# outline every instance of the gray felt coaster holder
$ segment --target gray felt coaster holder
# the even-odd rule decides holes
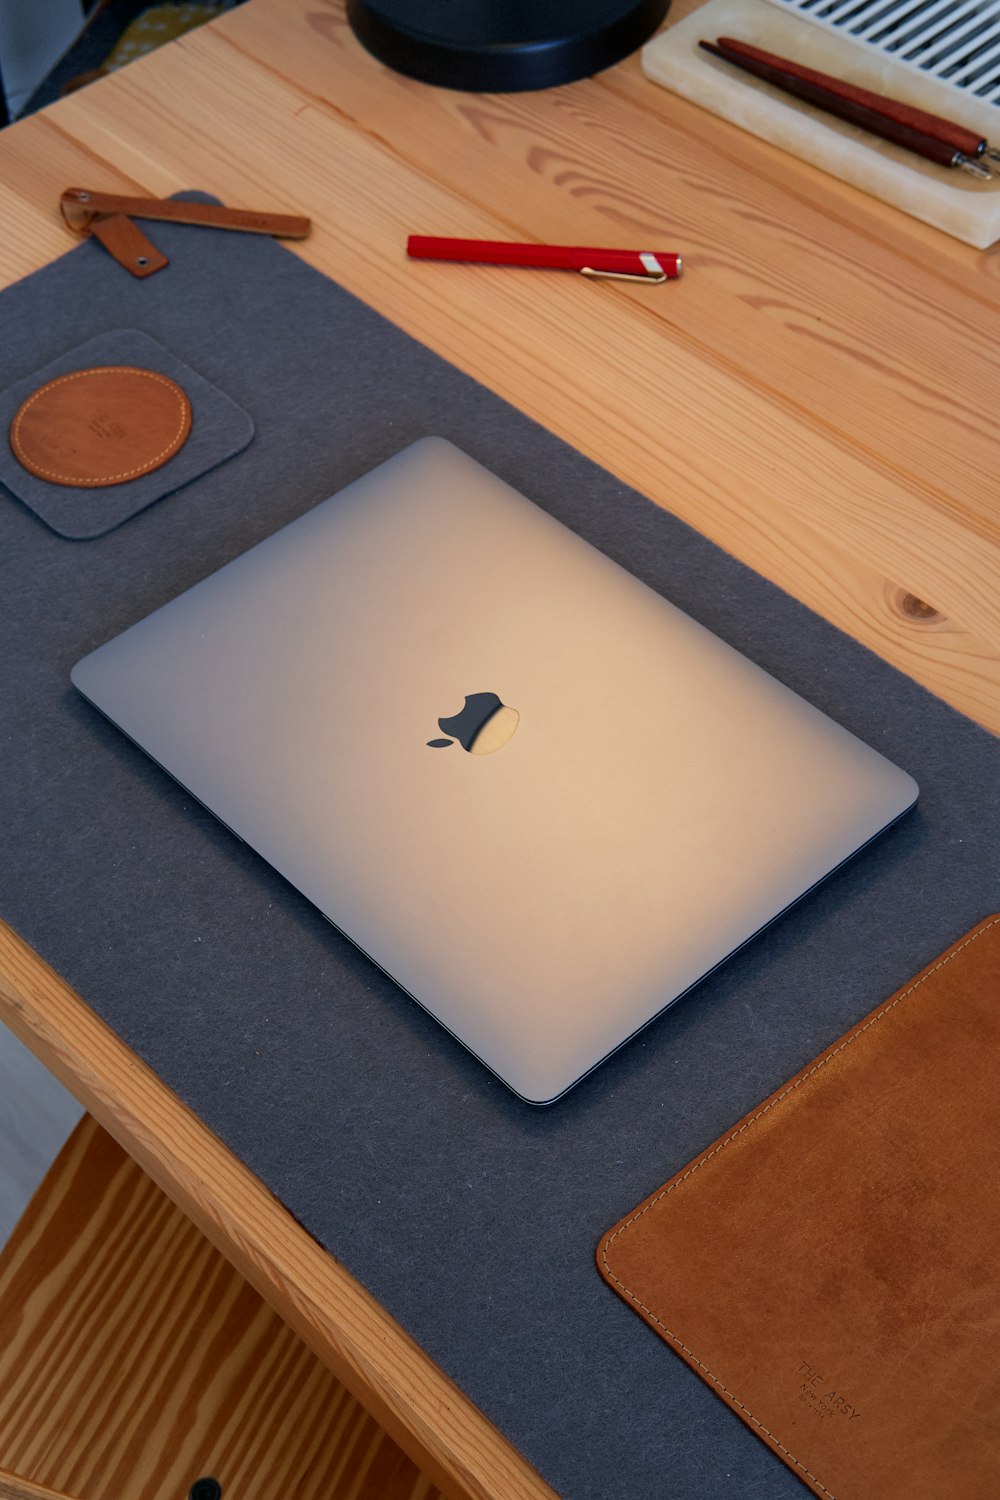
[[[104,535],[166,495],[200,477],[250,444],[255,430],[251,418],[227,395],[156,339],[136,329],[122,328],[98,335],[50,360],[0,393],[0,482],[58,534],[68,539],[89,540]],[[160,468],[121,484],[83,488],[52,482],[37,476],[20,464],[5,437],[21,404],[41,385],[90,366],[131,365],[167,376],[179,385],[192,405],[191,433],[181,449]]]

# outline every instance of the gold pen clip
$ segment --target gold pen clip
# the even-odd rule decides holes
[[[597,279],[612,279],[653,284],[661,283],[669,279],[654,255],[643,252],[639,257],[646,270],[641,273],[605,271],[589,267],[582,267],[580,274]],[[679,274],[682,267],[682,260],[677,256],[677,273]]]
[[[661,271],[657,274],[645,273],[634,273],[603,271],[588,267],[582,267],[579,274],[596,279],[610,279],[653,284],[663,282],[667,280],[666,274]]]

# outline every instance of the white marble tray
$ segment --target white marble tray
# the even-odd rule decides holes
[[[698,41],[729,35],[970,126],[1000,143],[1000,111],[990,104],[963,95],[874,51],[759,0],[713,0],[662,32],[643,49],[642,62],[647,77],[766,140],[979,249],[1000,240],[1000,164],[992,182],[979,182],[964,171],[938,166],[794,98],[698,48]]]

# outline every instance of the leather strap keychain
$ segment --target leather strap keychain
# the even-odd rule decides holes
[[[134,197],[69,187],[60,195],[60,207],[67,226],[82,236],[94,235],[119,264],[137,278],[144,278],[164,268],[170,262],[133,222],[135,218],[187,224],[298,239],[305,238],[311,230],[311,219],[302,216],[228,208],[220,205]]]

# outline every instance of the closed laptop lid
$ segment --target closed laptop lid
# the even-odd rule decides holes
[[[549,1103],[915,802],[914,780],[443,439],[417,442],[79,662],[71,678],[81,692],[297,888],[521,1097]]]

